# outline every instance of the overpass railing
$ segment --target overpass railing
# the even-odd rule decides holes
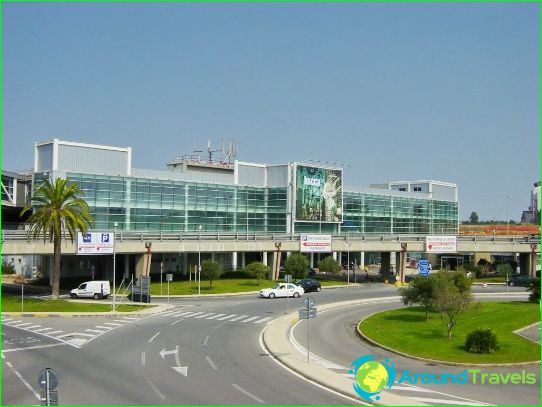
[[[184,241],[188,240],[215,241],[299,241],[301,234],[273,233],[258,232],[254,233],[214,232],[164,232],[142,231],[117,231],[115,240],[120,242],[127,241]],[[419,242],[425,241],[426,235],[395,235],[373,234],[339,234],[331,236],[333,241],[358,241]],[[540,244],[540,235],[518,236],[502,236],[460,235],[456,237],[458,242],[486,242],[532,244]],[[43,241],[43,236],[31,240],[25,230],[2,230],[1,242],[34,241]],[[63,240],[70,240],[69,233],[63,233]]]

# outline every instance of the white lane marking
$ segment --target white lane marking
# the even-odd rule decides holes
[[[241,316],[234,318],[228,321],[230,322],[237,321],[244,318],[248,317],[248,315],[241,315]]]
[[[64,332],[63,330],[56,330],[58,331],[48,332],[43,335],[56,335],[56,334]]]
[[[234,317],[238,315],[234,314],[230,314],[228,315],[227,315],[223,317],[216,319],[219,320],[226,320]]]
[[[136,321],[140,319],[141,318],[131,317],[126,316],[126,317],[123,318],[126,319]]]
[[[232,384],[232,386],[249,397],[258,402],[262,404],[266,403],[265,402],[257,397],[253,395],[236,384]]]
[[[102,324],[106,325],[110,325],[115,327],[122,326],[123,326],[123,324],[115,323],[106,323],[108,322]]]
[[[97,336],[92,334],[87,334],[78,332],[73,334],[73,335],[79,336],[83,336],[87,337],[94,338]]]
[[[94,326],[97,328],[110,330],[114,329],[113,327],[103,326],[97,325],[99,326]]]
[[[215,313],[205,313],[205,314],[197,316],[196,318],[195,316],[195,319],[199,319],[207,317],[212,315]]]
[[[406,391],[421,392],[433,393],[433,391],[428,389],[420,388],[415,388],[403,386],[395,386],[394,384],[393,389],[394,391],[397,390],[401,391],[402,390]],[[353,376],[352,374],[349,375]]]
[[[78,347],[82,345],[88,341],[87,339],[78,338],[75,338],[67,340],[67,344],[68,343],[74,346]]]
[[[141,352],[141,365],[144,366],[145,366],[145,352]]]
[[[167,311],[160,314],[162,316],[168,316],[176,313],[178,311],[176,310],[169,310],[171,311]]]
[[[148,379],[147,381],[154,391],[160,398],[165,399],[165,397],[152,382]]]
[[[193,312],[189,312],[187,311],[185,312],[177,313],[172,316],[176,317],[185,316],[188,314],[190,314]]]
[[[206,318],[207,320],[211,320],[221,316],[227,315],[225,314],[216,314],[216,315]]]
[[[190,313],[186,315],[184,316],[186,317],[195,317],[196,315],[200,315],[205,313],[203,312],[192,312],[194,313]]]
[[[153,336],[149,339],[148,343],[151,343],[160,333],[160,331],[158,332]]]
[[[11,324],[12,327],[17,327],[17,328],[29,325],[31,325],[31,323],[19,323],[15,324]]]
[[[259,320],[253,322],[255,323],[260,323],[271,320],[273,318],[271,317],[266,317]]]
[[[57,339],[64,338],[66,337],[79,335],[79,333],[75,332],[72,333],[64,334],[56,337]],[[93,335],[87,335],[93,337],[95,336]]]
[[[204,340],[204,346],[207,346],[209,338],[210,338],[210,336],[206,336]]]
[[[218,370],[217,366],[215,365],[209,356],[206,356],[206,358],[211,367],[215,370]]]
[[[12,352],[21,351],[32,349],[38,349],[52,347],[64,345],[66,345],[66,343],[56,343],[54,344],[40,345],[36,346],[21,348],[17,348],[2,350],[2,353]]]
[[[182,317],[181,319],[177,320],[170,324],[170,325],[174,325],[182,321],[183,321]]]
[[[86,329],[87,332],[91,332],[95,333],[102,334],[106,332],[107,332],[109,331],[98,330],[90,329]]]
[[[440,399],[436,398],[414,397],[410,397],[406,396],[408,399],[421,402],[424,403],[436,403],[454,405],[466,405],[475,406],[488,405],[490,404],[481,403],[469,402],[453,400]]]
[[[441,395],[449,397],[453,397],[457,399],[466,401],[467,402],[475,403],[475,405],[492,405],[486,403],[463,397],[454,395],[447,393],[441,392],[434,390],[430,390],[432,393]],[[413,391],[415,391],[419,388],[421,392],[425,389],[411,384],[403,383],[402,385],[406,387],[411,387]]]
[[[129,323],[134,322],[134,321],[122,319],[116,319],[113,321],[118,322]]]
[[[43,328],[35,330],[33,331],[36,332],[40,332],[52,330],[54,328],[50,328],[50,327],[48,328]]]
[[[8,325],[15,324],[21,322],[23,321],[21,320],[12,320],[9,322],[5,324]]]
[[[24,329],[32,330],[30,329],[34,330],[32,329],[40,327],[43,325],[34,325],[32,326],[27,327]]]
[[[256,316],[254,317],[248,318],[240,322],[249,322],[254,320],[260,318],[260,316]]]
[[[12,321],[14,319],[12,318],[2,318],[2,322]]]
[[[6,363],[8,366],[23,383],[27,388],[27,389],[31,391],[38,400],[41,400],[39,393],[35,391],[32,387],[22,376],[13,366],[10,362],[6,362]]]

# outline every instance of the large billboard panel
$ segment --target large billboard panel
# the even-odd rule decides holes
[[[342,178],[342,170],[301,165],[296,165],[295,174],[295,202],[296,206],[295,217],[295,221],[310,222],[320,222],[341,223],[343,212]]]
[[[89,232],[83,234],[79,232],[77,234],[77,255],[85,255],[108,254],[113,254],[114,250],[114,232]]]

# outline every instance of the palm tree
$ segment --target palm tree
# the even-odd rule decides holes
[[[34,211],[26,222],[29,226],[28,235],[35,238],[42,234],[45,242],[47,238],[54,244],[54,256],[52,278],[52,298],[57,300],[59,296],[60,274],[61,244],[62,236],[67,229],[72,243],[78,230],[85,233],[94,221],[90,213],[88,204],[79,196],[83,194],[77,183],[68,183],[68,180],[57,178],[52,184],[48,179],[35,190],[31,199],[23,209],[21,215],[29,211]]]

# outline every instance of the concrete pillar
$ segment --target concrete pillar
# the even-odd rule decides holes
[[[337,252],[332,252],[332,255],[333,259],[337,261]]]
[[[360,269],[362,269],[363,270],[365,266],[365,252],[360,252]]]
[[[268,253],[266,252],[262,252],[262,263],[267,266],[268,264]]]
[[[245,269],[244,268],[246,267],[246,254],[247,253],[243,252],[241,254],[241,268]]]
[[[389,279],[390,271],[391,257],[391,253],[389,252],[382,252],[381,255],[381,263],[382,275],[385,279]]]
[[[124,257],[124,273],[123,278],[129,280],[130,278],[130,256],[129,254],[125,254]]]
[[[185,275],[190,272],[188,265],[188,253],[184,252],[186,253],[181,253],[182,261],[182,273]]]
[[[143,275],[145,275],[147,266],[147,254],[145,253],[143,254],[135,254],[136,258],[135,277],[137,278]],[[149,264],[150,263],[152,258],[152,252],[148,259]],[[150,266],[149,269],[150,271]]]
[[[314,268],[314,254],[312,251],[310,254],[310,267],[313,268]]]
[[[234,271],[237,270],[238,260],[238,254],[235,250],[233,253],[232,251],[232,268]]]
[[[520,253],[519,260],[520,274],[525,275],[531,275],[531,253]]]
[[[271,279],[274,280],[278,279],[279,272],[280,268],[280,255],[276,252],[278,251],[274,251],[273,254],[273,263],[272,268]]]
[[[399,279],[401,268],[401,252],[394,252],[395,256],[395,259],[394,270],[397,277]]]

